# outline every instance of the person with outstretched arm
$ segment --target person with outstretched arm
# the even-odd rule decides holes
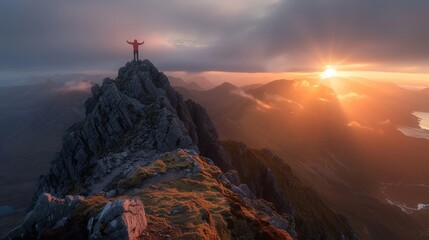
[[[129,42],[128,39],[126,42],[131,45],[133,46],[133,51],[134,61],[138,61],[139,60],[139,56],[138,51],[139,45],[145,44],[144,43],[144,41],[141,43],[138,42],[135,38],[133,42]]]

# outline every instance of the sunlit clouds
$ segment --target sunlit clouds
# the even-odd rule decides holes
[[[0,53],[0,67],[2,72],[45,71],[112,71],[131,58],[131,52],[124,40],[136,38],[145,42],[140,54],[141,58],[147,58],[164,71],[178,71],[203,73],[209,75],[214,72],[223,74],[226,79],[233,73],[271,73],[286,78],[284,73],[319,73],[326,65],[341,66],[341,73],[369,71],[388,72],[408,72],[421,74],[420,79],[427,79],[429,68],[429,47],[429,32],[424,23],[429,22],[429,2],[420,0],[400,1],[382,0],[378,1],[366,0],[359,1],[279,0],[198,1],[182,0],[165,2],[152,0],[144,1],[82,1],[54,2],[46,0],[24,2],[20,1],[6,0],[0,2]],[[394,79],[404,79],[394,74]]]
[[[64,92],[89,92],[91,88],[94,84],[88,81],[69,81],[64,84],[64,85],[57,89],[57,91]]]
[[[383,130],[382,130],[379,128],[374,128],[364,124],[357,121],[352,121],[347,124],[348,127],[353,128],[357,130],[362,130],[367,131],[378,134],[383,134]]]
[[[355,92],[348,92],[350,93],[341,94],[337,94],[337,98],[342,100],[345,99],[343,100],[350,99],[362,99],[368,97],[364,94],[359,94]]]

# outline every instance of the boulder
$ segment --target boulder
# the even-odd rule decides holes
[[[64,226],[70,218],[71,213],[73,212],[79,203],[81,203],[84,198],[81,196],[67,196],[63,199],[57,198],[52,195],[47,193],[42,193],[39,197],[32,211],[29,212],[20,226],[10,232],[6,237],[6,239],[20,239],[24,237],[28,238],[29,237],[40,238],[47,232],[54,231]]]
[[[138,239],[147,226],[147,222],[143,205],[140,199],[122,199],[106,204],[102,211],[94,218],[91,218],[88,222],[89,239],[105,239],[109,240],[122,239],[127,240]]]

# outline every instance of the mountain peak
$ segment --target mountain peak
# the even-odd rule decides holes
[[[183,101],[182,96],[171,87],[167,77],[161,72],[148,60],[130,62],[120,69],[116,79],[105,78],[101,86],[96,85],[91,88],[92,96],[85,103],[86,117],[83,121],[76,123],[67,130],[63,142],[63,148],[55,158],[50,173],[42,178],[38,193],[47,192],[62,196],[71,193],[87,194],[95,190],[91,189],[97,176],[101,174],[96,170],[103,168],[101,159],[110,153],[119,153],[128,154],[145,151],[155,154],[173,150],[177,148],[193,149],[204,156],[211,157],[219,166],[224,167],[228,166],[228,162],[217,140],[217,134],[211,122],[204,109],[192,101]]]
[[[223,82],[223,83],[217,86],[210,90],[211,91],[230,91],[234,90],[239,89],[239,88],[231,83],[227,82]]]

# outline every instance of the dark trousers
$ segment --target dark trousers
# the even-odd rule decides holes
[[[139,59],[138,51],[133,51],[134,60],[136,61],[140,60]]]

